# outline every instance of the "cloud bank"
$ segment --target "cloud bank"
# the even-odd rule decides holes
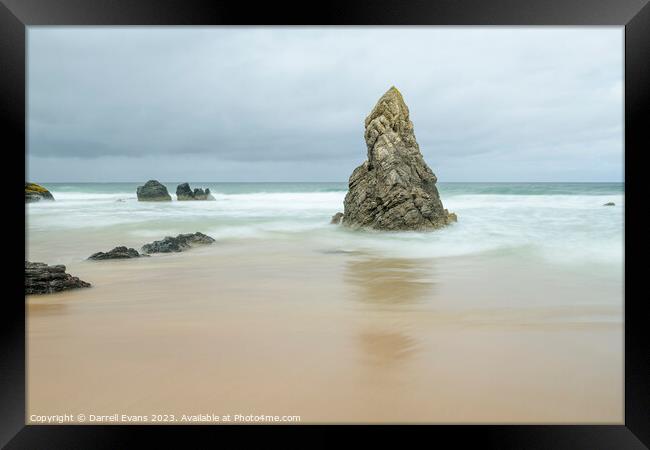
[[[200,28],[166,27],[145,28],[31,27],[28,32],[28,178],[37,181],[139,181],[151,178],[214,181],[344,181],[366,155],[362,123],[379,97],[392,85],[399,87],[410,109],[421,151],[440,181],[621,181],[623,177],[623,28],[366,27],[212,27]]]

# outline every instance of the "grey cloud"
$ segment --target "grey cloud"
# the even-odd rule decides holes
[[[552,179],[560,174],[581,174],[588,179],[622,179],[622,79],[623,75],[622,28],[437,28],[433,27],[317,28],[234,27],[214,28],[63,28],[31,27],[28,34],[28,148],[30,176],[51,180],[76,180],[72,167],[87,175],[100,158],[104,166],[101,176],[107,179],[125,177],[122,165],[129,163],[129,176],[149,178],[152,160],[166,171],[178,167],[177,158],[213,163],[215,177],[222,173],[216,167],[227,166],[242,173],[225,175],[252,182],[249,166],[268,177],[343,180],[365,156],[363,120],[379,96],[392,84],[401,89],[410,108],[420,147],[442,180],[446,172],[469,182],[490,173],[493,180],[533,177]],[[183,180],[198,177],[198,170],[184,167]],[[498,162],[519,160],[516,170]],[[482,167],[461,169],[464,160]]]

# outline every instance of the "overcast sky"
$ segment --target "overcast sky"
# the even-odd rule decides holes
[[[204,181],[346,181],[353,169],[367,157],[363,133],[364,119],[381,95],[393,84],[400,89],[408,106],[422,154],[440,181],[623,181],[623,28],[366,27],[342,28],[220,27],[198,28],[168,27],[142,28],[30,27],[28,33],[28,178],[36,182],[75,181],[144,181],[148,179]]]

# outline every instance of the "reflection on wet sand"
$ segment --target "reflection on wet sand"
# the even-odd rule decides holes
[[[395,366],[404,361],[416,351],[417,342],[413,338],[401,332],[395,331],[379,331],[375,330],[360,333],[359,341],[362,352],[362,359],[369,364],[375,366]]]
[[[428,261],[400,258],[369,258],[347,261],[344,276],[345,282],[350,286],[356,300],[367,305],[383,309],[413,305],[425,301],[435,293],[435,284],[432,264]]]
[[[364,323],[358,336],[359,358],[360,364],[369,370],[367,377],[376,381],[383,379],[388,389],[395,381],[384,380],[384,376],[398,374],[407,368],[403,365],[416,351],[419,342],[408,333],[408,324],[412,318],[409,314],[412,310],[411,306],[424,302],[435,294],[432,265],[427,262],[401,258],[382,258],[366,256],[362,259],[346,260],[344,279],[354,299],[372,310],[375,314],[364,316]],[[394,312],[404,313],[399,320],[395,320]],[[390,368],[390,372],[383,371]]]

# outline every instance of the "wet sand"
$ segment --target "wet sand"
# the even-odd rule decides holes
[[[92,288],[27,298],[27,423],[32,415],[72,414],[115,415],[187,414],[299,415],[302,423],[623,423],[623,367],[622,274],[595,277],[497,255],[428,259],[390,258],[363,252],[348,252],[281,241],[240,241],[197,248],[185,253],[122,261],[67,263],[69,272],[94,284]]]

